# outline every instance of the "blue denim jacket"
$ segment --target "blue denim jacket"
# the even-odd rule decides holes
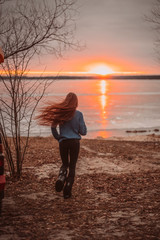
[[[72,119],[68,121],[61,125],[59,125],[59,134],[56,127],[51,127],[51,130],[54,137],[56,139],[60,142],[65,139],[81,139],[81,135],[86,135],[87,133],[87,129],[84,121],[83,114],[79,111],[77,109]]]

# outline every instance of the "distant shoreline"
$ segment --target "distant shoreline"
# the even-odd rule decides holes
[[[91,76],[83,75],[72,75],[74,76],[66,75],[59,75],[55,76],[22,76],[22,79],[32,80],[37,79],[45,79],[66,80],[76,80],[74,79],[81,80],[105,80],[109,79],[122,80],[153,80],[151,79],[157,80],[155,79],[160,80],[160,75],[104,75],[106,76],[96,75]],[[7,76],[0,76],[0,81],[2,77],[4,79],[9,79],[9,77]]]

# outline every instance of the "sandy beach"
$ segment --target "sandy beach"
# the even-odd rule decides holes
[[[12,181],[6,172],[7,180],[3,202],[2,216],[0,218],[0,240],[34,240],[64,240],[113,239],[152,239],[156,240],[160,239],[160,136],[150,135],[125,138],[118,138],[114,137],[106,140],[102,139],[85,139],[81,140],[81,148],[76,170],[76,177],[71,198],[64,201],[62,193],[55,193],[55,182],[61,163],[59,155],[58,144],[52,137],[40,138],[42,137],[30,138],[29,147],[24,164],[23,175],[19,181]]]

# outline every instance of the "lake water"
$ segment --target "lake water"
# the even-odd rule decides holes
[[[64,98],[68,92],[74,92],[77,94],[79,101],[78,109],[83,112],[88,131],[87,137],[89,138],[119,136],[132,135],[125,131],[136,130],[147,130],[147,132],[153,133],[156,128],[160,129],[160,80],[105,80],[58,80],[53,83],[46,92],[45,97],[41,102],[41,106],[48,100],[58,101]],[[42,136],[49,136],[51,133],[49,127],[37,126],[35,123],[31,131],[31,135]]]

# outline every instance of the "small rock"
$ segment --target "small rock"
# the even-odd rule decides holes
[[[159,129],[154,129],[154,132],[159,132]]]

